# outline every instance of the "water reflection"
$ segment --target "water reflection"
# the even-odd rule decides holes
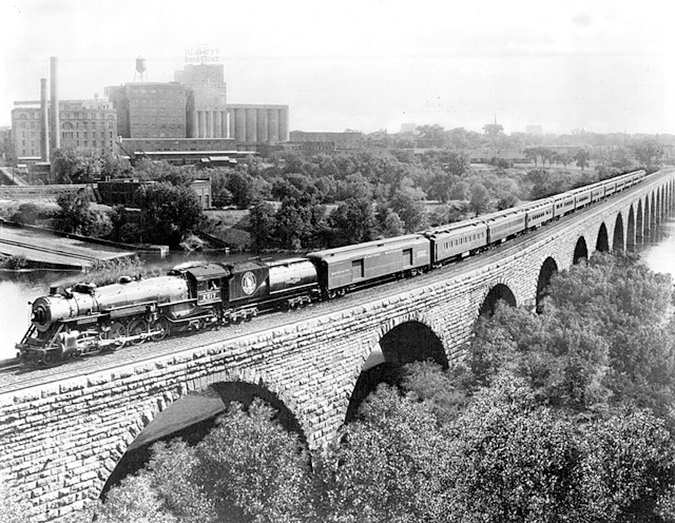
[[[656,272],[670,274],[675,281],[675,217],[671,217],[662,222],[650,236],[649,238],[645,238],[645,242],[643,246],[638,249],[642,259],[650,269]]]

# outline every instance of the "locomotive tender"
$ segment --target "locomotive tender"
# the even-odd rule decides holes
[[[31,323],[21,342],[16,345],[22,361],[36,365],[50,364],[60,360],[115,349],[127,344],[138,344],[148,340],[161,340],[171,334],[193,331],[250,320],[261,312],[301,307],[318,300],[335,298],[353,290],[397,277],[413,276],[496,245],[634,185],[646,176],[645,171],[636,171],[561,194],[502,211],[431,229],[424,232],[309,253],[305,256],[272,262],[252,261],[236,264],[212,263],[174,269],[163,276],[144,279],[123,277],[116,283],[99,287],[89,283],[80,283],[69,288],[52,287],[48,296],[41,296],[32,303]]]

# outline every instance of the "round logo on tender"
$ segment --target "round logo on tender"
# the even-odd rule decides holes
[[[256,289],[257,285],[257,281],[254,273],[249,271],[244,274],[242,278],[241,283],[242,289],[245,294],[250,295],[254,293]]]

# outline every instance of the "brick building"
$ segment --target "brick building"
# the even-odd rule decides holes
[[[353,150],[363,148],[364,142],[364,138],[362,132],[318,132],[292,131],[290,134],[290,142],[302,144],[304,149],[310,148],[318,152],[325,152],[329,149],[338,150]]]
[[[175,82],[164,83],[152,82],[135,82],[117,86],[105,87],[105,94],[110,99],[117,114],[119,136],[126,138],[186,138],[186,108],[187,92],[185,86]]]
[[[63,100],[58,102],[59,110],[60,147],[70,147],[88,150],[106,154],[112,153],[117,134],[117,114],[108,100],[95,98],[91,100]],[[40,101],[14,102],[15,107],[12,111],[12,135],[15,160],[19,163],[38,161],[41,156],[41,129],[40,122],[41,114]]]
[[[107,205],[122,205],[133,208],[138,206],[138,195],[142,187],[157,183],[153,181],[140,181],[137,179],[117,179],[113,180],[98,182],[97,187],[101,198],[101,202]],[[211,182],[210,178],[196,178],[191,182],[191,187],[196,194],[202,209],[207,209],[212,207],[212,201]]]

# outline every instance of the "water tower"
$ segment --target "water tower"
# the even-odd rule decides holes
[[[135,72],[134,77],[134,81],[138,81],[143,82],[148,80],[147,77],[146,62],[145,58],[137,57],[136,60]]]

